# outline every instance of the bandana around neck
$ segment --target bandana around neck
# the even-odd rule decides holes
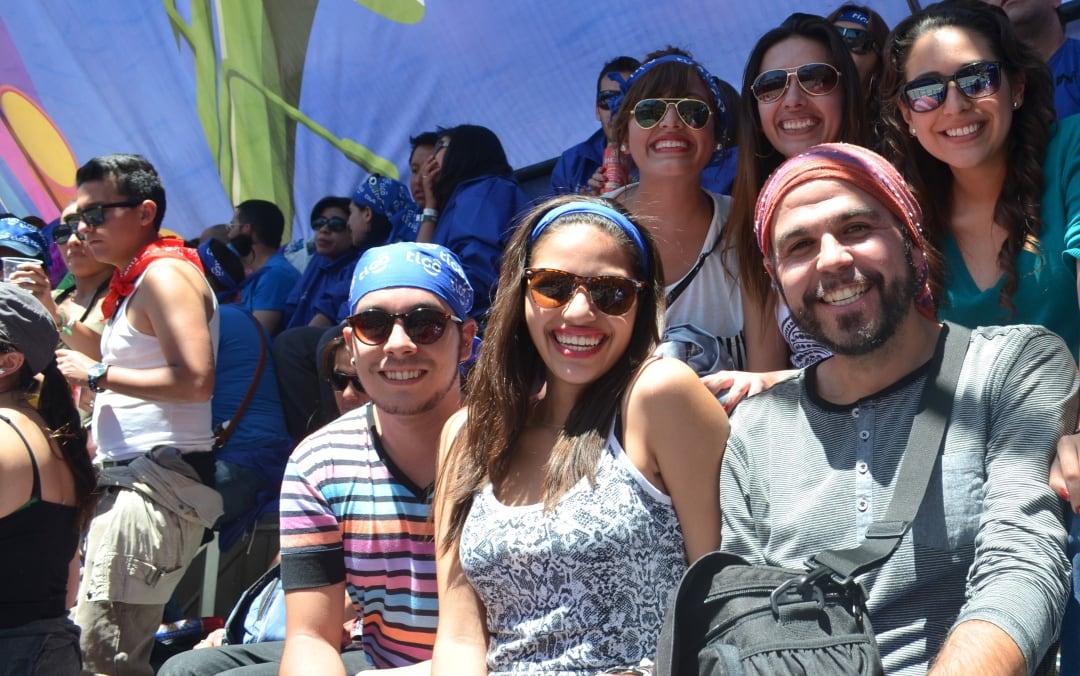
[[[169,237],[160,237],[143,247],[123,270],[116,269],[109,284],[109,291],[103,302],[102,309],[105,320],[112,318],[120,302],[134,291],[136,281],[151,263],[162,258],[171,258],[185,260],[193,264],[202,274],[203,268],[196,250],[185,246],[182,239]]]

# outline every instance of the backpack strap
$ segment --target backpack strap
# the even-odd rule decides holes
[[[811,570],[810,577],[831,572],[845,582],[884,561],[894,552],[915,518],[923,499],[934,467],[943,448],[959,376],[970,341],[970,329],[947,322],[942,329],[946,332],[943,349],[939,348],[927,377],[900,466],[894,494],[884,518],[871,524],[861,545],[852,549],[823,551],[807,560]]]

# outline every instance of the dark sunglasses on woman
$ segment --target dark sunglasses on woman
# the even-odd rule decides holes
[[[62,245],[67,243],[73,234],[80,241],[85,241],[85,236],[78,232],[78,224],[80,219],[78,215],[72,214],[54,227],[51,234],[53,242],[58,245]]]
[[[945,102],[949,83],[953,82],[961,93],[969,99],[985,98],[991,96],[999,91],[1001,83],[1001,64],[997,62],[975,62],[964,66],[951,75],[925,75],[914,79],[905,84],[902,91],[903,98],[908,108],[914,112],[929,112],[939,107]]]
[[[868,30],[863,29],[843,27],[836,27],[849,51],[854,54],[859,55],[869,54],[877,48],[876,43]]]
[[[420,307],[404,313],[390,313],[377,308],[368,309],[348,317],[346,321],[359,341],[367,345],[376,346],[383,344],[389,339],[396,321],[401,320],[407,336],[417,345],[427,345],[435,343],[442,337],[449,322],[461,323],[462,319],[440,309],[427,307]]]
[[[348,227],[346,220],[336,216],[334,217],[318,217],[312,220],[312,228],[314,232],[320,230],[324,227],[329,227],[330,231],[334,233],[340,233],[345,231]]]
[[[823,96],[832,92],[837,85],[841,74],[833,65],[822,63],[810,63],[794,68],[769,70],[757,75],[751,86],[751,92],[760,103],[772,103],[782,98],[788,89],[791,77],[794,76],[799,86],[806,94],[814,96]]]
[[[660,123],[666,114],[669,106],[674,106],[679,118],[689,127],[696,130],[704,128],[708,122],[712,112],[708,104],[701,100],[690,98],[650,98],[639,101],[635,106],[633,112],[633,117],[638,126],[645,130],[651,129]]]
[[[329,376],[331,387],[338,392],[342,392],[351,384],[356,392],[365,392],[361,384],[358,377],[355,373],[347,373],[339,371],[332,371]]]
[[[628,312],[633,306],[639,293],[645,289],[645,284],[639,281],[612,275],[587,277],[555,269],[541,268],[527,268],[523,273],[533,302],[542,308],[553,309],[567,304],[573,297],[578,288],[585,288],[593,305],[603,313],[613,316],[619,316]]]

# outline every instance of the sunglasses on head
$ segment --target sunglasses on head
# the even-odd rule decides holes
[[[838,84],[840,73],[833,65],[822,63],[810,63],[794,68],[769,70],[757,75],[751,86],[751,92],[760,103],[772,103],[782,98],[788,89],[791,77],[794,76],[800,87],[806,94],[814,96],[823,96],[832,92]]]
[[[357,392],[364,392],[363,388],[358,377],[355,373],[347,373],[339,371],[332,371],[329,376],[331,386],[335,391],[342,392],[351,384]]]
[[[64,219],[54,227],[51,234],[53,242],[59,245],[66,244],[73,234],[79,241],[85,241],[85,236],[78,231],[79,218],[77,214],[71,214]]]
[[[999,91],[1001,83],[1001,64],[997,62],[975,62],[961,68],[951,75],[928,75],[919,77],[907,83],[902,90],[902,96],[908,108],[914,112],[929,112],[939,107],[945,102],[949,82],[954,82],[958,90],[969,99],[976,99],[991,96]]]
[[[610,110],[611,103],[613,99],[617,98],[621,93],[617,90],[602,90],[597,93],[596,102],[597,107],[603,110]]]
[[[541,268],[528,268],[523,272],[533,302],[542,308],[551,309],[565,305],[572,299],[578,288],[585,288],[593,305],[603,313],[613,316],[619,316],[628,312],[633,306],[638,295],[646,286],[643,282],[613,275],[586,277],[555,269]]]
[[[669,106],[674,106],[677,113],[682,122],[692,129],[698,130],[704,128],[708,122],[712,112],[707,102],[691,98],[650,98],[639,101],[633,109],[633,117],[637,125],[644,130],[651,129],[660,123],[666,115]]]
[[[876,43],[868,30],[863,29],[844,27],[836,27],[849,51],[854,54],[863,55],[870,53],[876,49]]]
[[[347,322],[360,342],[372,346],[381,345],[389,339],[397,320],[401,320],[407,336],[417,345],[428,345],[437,342],[443,335],[449,321],[461,323],[462,319],[440,309],[427,307],[420,307],[404,313],[391,313],[375,308],[362,311],[347,318]]]
[[[312,227],[314,231],[320,230],[324,227],[329,227],[330,231],[334,233],[340,233],[345,231],[348,226],[346,220],[336,216],[327,218],[321,216],[312,220]]]
[[[113,208],[132,207],[142,204],[143,200],[128,200],[97,205],[77,212],[68,217],[67,221],[73,221],[76,225],[80,220],[86,223],[88,227],[95,228],[103,225],[106,219],[105,210]]]

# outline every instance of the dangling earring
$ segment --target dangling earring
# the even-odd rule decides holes
[[[913,127],[911,127],[910,130],[910,135],[913,137],[915,137],[917,132],[916,133],[916,129]]]

